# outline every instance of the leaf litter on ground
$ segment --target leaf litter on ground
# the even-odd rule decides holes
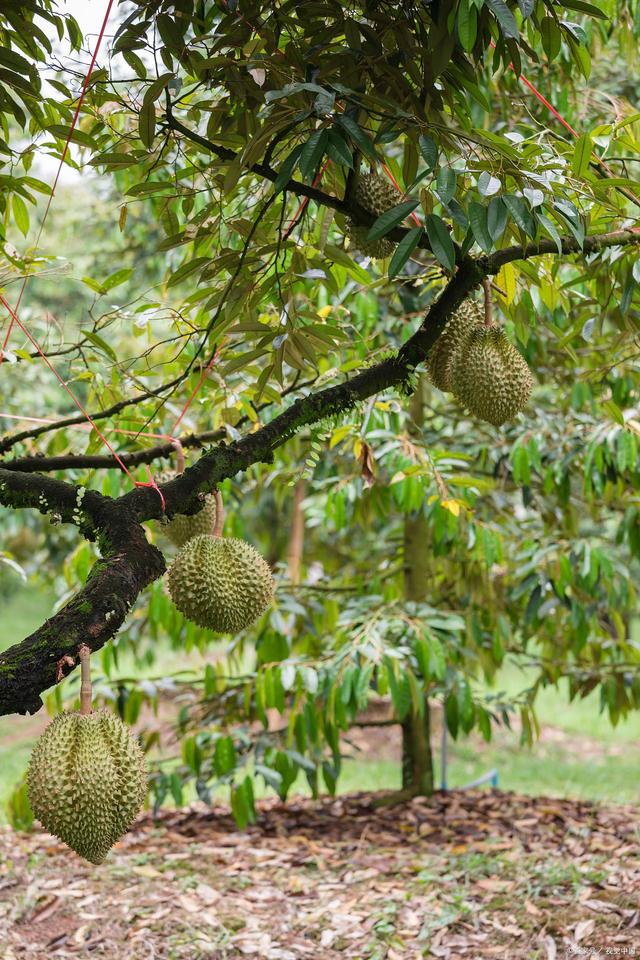
[[[286,805],[273,800],[260,802],[258,824],[240,833],[226,808],[195,805],[189,809],[144,816],[98,868],[84,862],[45,833],[18,834],[5,827],[0,834],[0,960],[107,957],[111,960],[178,960],[264,958],[268,960],[412,960],[428,956],[453,960],[557,960],[571,956],[640,956],[640,841],[636,809],[548,798],[532,798],[494,790],[438,793],[433,798],[380,806],[381,795],[353,795],[315,801],[296,797]]]

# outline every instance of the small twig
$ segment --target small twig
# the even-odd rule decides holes
[[[224,523],[224,506],[221,493],[219,489],[217,489],[214,494],[216,509],[216,518],[213,533],[213,537],[221,537]]]
[[[85,644],[81,644],[78,649],[81,666],[80,708],[80,715],[89,715],[92,711],[92,691],[90,661],[90,648]]]
[[[63,655],[56,664],[56,683],[61,682],[65,676],[64,670],[65,666],[73,667],[75,664],[74,658],[69,655]]]

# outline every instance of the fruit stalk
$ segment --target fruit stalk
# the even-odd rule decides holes
[[[89,715],[92,711],[92,691],[90,661],[90,648],[85,644],[81,644],[78,651],[81,667],[80,707],[80,715]]]
[[[482,282],[483,283],[484,297],[484,325],[490,328],[493,324],[493,309],[491,289],[491,283],[489,278],[485,277]]]
[[[224,523],[224,506],[221,493],[218,489],[214,493],[216,509],[216,516],[214,529],[212,535],[215,537],[221,537]]]

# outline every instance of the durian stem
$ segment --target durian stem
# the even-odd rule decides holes
[[[485,277],[482,281],[484,293],[484,313],[485,317],[484,322],[485,326],[490,327],[493,325],[493,309],[491,287],[491,283],[488,277]]]
[[[92,711],[92,691],[90,661],[90,648],[85,644],[81,644],[78,649],[81,667],[80,707],[80,715],[89,715]]]
[[[218,489],[214,493],[216,509],[216,516],[214,529],[212,535],[215,537],[221,537],[224,523],[224,506],[221,493]]]

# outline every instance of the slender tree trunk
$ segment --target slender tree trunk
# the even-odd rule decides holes
[[[425,695],[424,715],[411,711],[402,723],[402,787],[414,795],[430,796],[434,789],[433,761],[430,738],[430,713],[428,700]],[[429,535],[427,522],[423,512],[415,514],[406,514],[404,524],[404,592],[406,601],[424,602],[429,596],[430,572]],[[425,383],[422,377],[408,407],[413,422],[409,431],[418,434],[424,422],[423,402]]]
[[[292,515],[288,551],[288,570],[291,583],[295,585],[300,582],[304,540],[304,513],[302,509],[302,502],[306,494],[306,483],[304,479],[299,479],[295,485],[292,509]]]

